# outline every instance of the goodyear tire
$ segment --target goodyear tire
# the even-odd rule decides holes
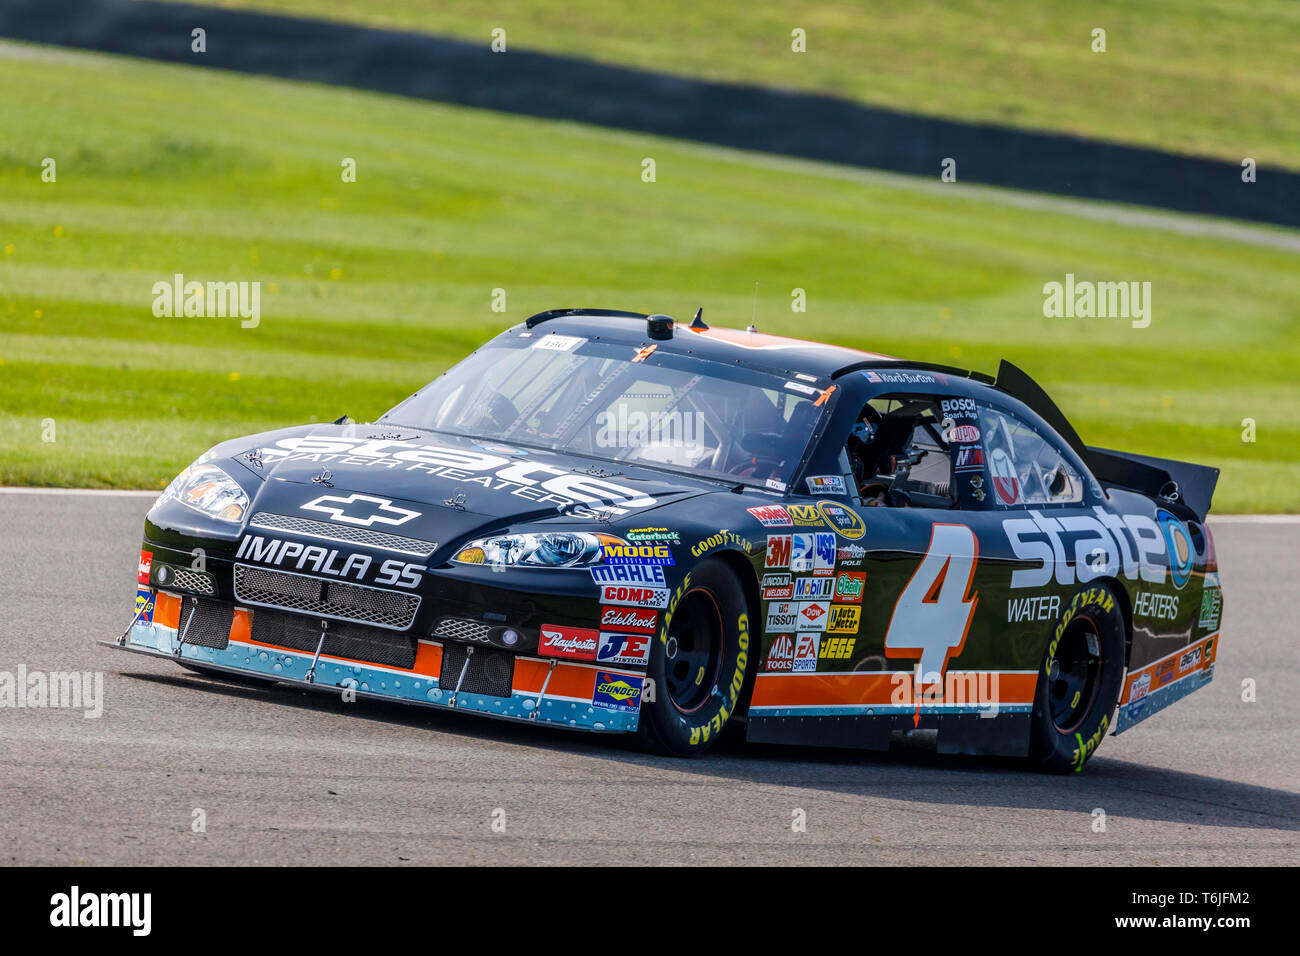
[[[1044,770],[1060,773],[1081,770],[1110,728],[1122,685],[1126,631],[1122,608],[1113,591],[1105,585],[1095,584],[1082,588],[1071,601],[1052,630],[1039,674],[1031,722],[1031,758]]]
[[[705,751],[718,740],[742,698],[748,661],[750,623],[743,589],[736,573],[721,561],[708,560],[690,571],[673,593],[652,647],[647,673],[649,687],[653,687],[653,698],[642,701],[638,732],[644,744],[657,752],[688,756]]]

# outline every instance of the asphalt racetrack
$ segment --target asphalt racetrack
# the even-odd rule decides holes
[[[142,518],[152,499],[134,495],[0,493],[0,671],[102,671],[104,711],[96,720],[69,709],[0,708],[0,864],[513,864],[517,863],[678,864],[1295,864],[1300,858],[1297,661],[1300,631],[1295,582],[1300,522],[1212,518],[1225,594],[1223,633],[1214,682],[1122,736],[1108,738],[1082,774],[1059,778],[1028,772],[1012,762],[942,757],[908,741],[885,755],[755,746],[735,741],[695,761],[651,757],[617,741],[458,715],[208,679],[169,664],[95,645],[118,636],[130,619]],[[1243,701],[1243,681],[1254,680],[1254,702]]]

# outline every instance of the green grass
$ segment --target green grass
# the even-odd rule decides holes
[[[535,49],[685,75],[825,92],[862,102],[928,115],[1065,132],[1238,162],[1249,155],[1262,163],[1300,170],[1300,5],[1291,0],[1091,0],[1086,4],[1051,0],[817,0],[796,5],[683,0],[660,0],[652,6],[589,0],[397,0],[216,0],[219,4],[442,34],[488,44],[493,28],[505,28],[509,49]],[[791,52],[791,30],[806,30],[807,53]],[[1106,29],[1106,53],[1091,52],[1094,28]]]
[[[1040,379],[1091,443],[1221,465],[1224,471],[1216,504],[1219,511],[1300,511],[1300,356],[1300,252],[1086,217],[1067,210],[1115,210],[1050,201],[1035,209],[1001,201],[1019,195],[876,175],[375,95],[0,43],[0,330],[0,484],[158,488],[205,448],[228,436],[341,415],[370,420],[497,331],[544,307],[585,304],[689,315],[701,304],[711,323],[744,327],[757,280],[760,328],[990,371],[1004,354]],[[1082,278],[1151,281],[1152,327],[1135,331],[1126,320],[1044,319],[1042,286],[1071,272]],[[155,319],[151,286],[179,271],[191,279],[261,281],[261,326],[242,330],[237,319]],[[358,160],[358,182],[340,182],[341,158]],[[656,158],[658,182],[641,182],[641,160]],[[58,182],[42,183],[39,162],[57,160]],[[790,312],[795,287],[808,292],[807,314]],[[1258,442],[1240,441],[1245,417],[1257,420]],[[506,289],[508,313],[490,311],[495,288]],[[1294,239],[1295,233],[1258,230],[1257,235]]]

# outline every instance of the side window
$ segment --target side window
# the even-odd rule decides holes
[[[1078,503],[1083,499],[1083,483],[1079,474],[1068,462],[1056,444],[1027,423],[1003,410],[987,406],[980,406],[981,437],[992,491],[991,504],[1001,507]]]
[[[845,447],[858,495],[863,504],[871,506],[943,508],[959,507],[953,486],[952,451],[944,432],[944,423],[938,399],[908,394],[873,398],[862,410]]]

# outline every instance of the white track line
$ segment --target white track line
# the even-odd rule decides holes
[[[30,487],[0,487],[0,494],[60,495],[105,496],[138,497],[157,497],[162,491],[105,489],[48,488]]]

